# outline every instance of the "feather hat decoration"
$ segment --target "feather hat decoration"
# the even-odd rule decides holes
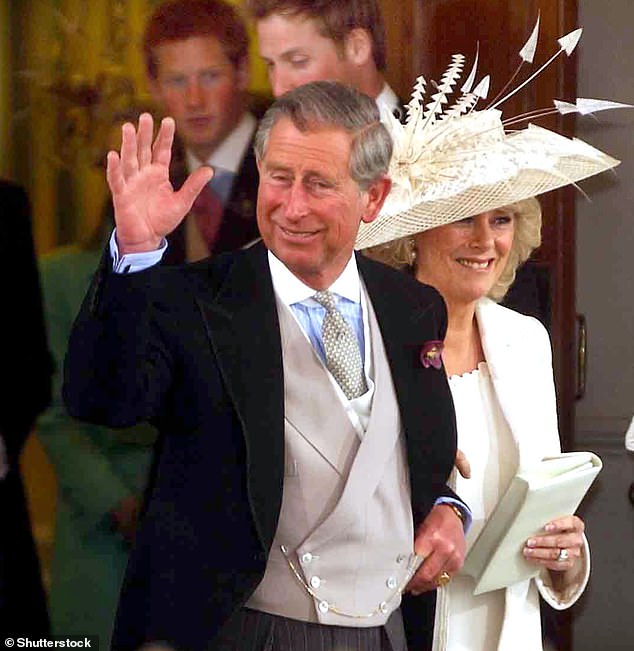
[[[564,186],[615,167],[620,162],[579,139],[571,139],[530,123],[523,129],[508,128],[520,123],[555,113],[578,113],[584,115],[607,109],[627,107],[631,105],[601,100],[579,99],[574,103],[555,100],[553,108],[531,112],[504,120],[499,106],[533,80],[542,70],[563,53],[570,55],[578,43],[582,30],[578,29],[558,39],[559,50],[543,65],[516,88],[503,95],[525,63],[532,63],[537,43],[539,18],[531,36],[520,52],[521,64],[501,94],[487,108],[476,110],[476,105],[488,95],[489,77],[485,77],[475,86],[478,56],[464,84],[457,90],[463,71],[466,57],[456,53],[440,81],[433,83],[434,92],[426,103],[427,83],[422,76],[416,80],[404,124],[387,112],[382,118],[392,137],[394,146],[388,174],[392,180],[392,189],[379,215],[373,222],[361,224],[355,247],[360,249],[380,244],[507,205]],[[457,98],[451,105],[448,98],[455,94]]]

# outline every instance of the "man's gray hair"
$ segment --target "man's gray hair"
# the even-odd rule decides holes
[[[392,140],[385,126],[381,123],[379,111],[374,100],[350,87],[337,82],[325,81],[315,81],[296,88],[281,96],[267,111],[260,123],[255,137],[254,146],[256,158],[261,161],[265,155],[271,130],[280,119],[288,118],[299,131],[303,132],[332,127],[342,129],[352,137],[349,175],[358,185],[361,190],[365,190],[376,180],[386,173],[392,153]]]

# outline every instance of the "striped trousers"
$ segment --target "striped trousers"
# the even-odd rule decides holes
[[[351,627],[331,626],[291,619],[251,609],[242,608],[214,641],[213,650],[218,651],[407,651],[401,614],[398,610],[391,616],[385,626],[369,627]]]

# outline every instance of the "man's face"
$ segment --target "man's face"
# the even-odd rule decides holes
[[[175,119],[177,132],[185,143],[201,161],[205,161],[224,138],[230,133],[240,120],[244,111],[244,93],[248,80],[245,62],[236,68],[226,56],[219,41],[211,36],[198,36],[159,44],[154,50],[157,67],[157,78],[150,80],[151,89],[156,100],[162,104],[166,113]]]
[[[353,86],[353,68],[343,49],[338,49],[334,41],[320,34],[315,19],[299,14],[294,15],[271,14],[257,22],[257,28],[259,51],[267,66],[270,83],[274,97],[279,97],[287,91],[311,81],[339,81]]]
[[[260,178],[257,206],[257,219],[260,232],[267,247],[304,283],[315,289],[328,288],[341,273],[351,256],[360,221],[370,222],[375,218],[389,189],[389,182],[386,178],[376,182],[366,191],[361,191],[349,173],[351,138],[345,131],[332,127],[305,132],[299,131],[288,118],[281,118],[272,129],[263,159],[258,163]]]

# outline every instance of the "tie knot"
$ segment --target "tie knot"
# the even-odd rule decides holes
[[[324,290],[326,291],[318,291],[313,295],[313,299],[319,303],[329,311],[336,309],[336,303],[334,295],[330,291]]]

